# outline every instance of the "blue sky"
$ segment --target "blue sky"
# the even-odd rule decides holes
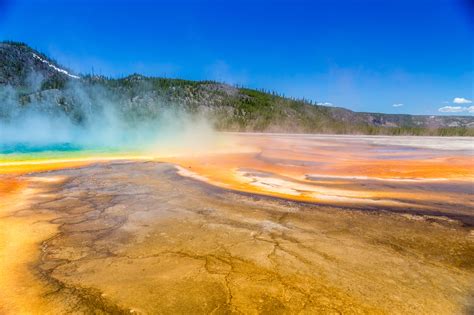
[[[137,72],[148,75],[174,77],[199,80],[210,79],[257,88],[274,90],[289,96],[302,97],[359,111],[420,114],[469,114],[473,94],[474,12],[469,0],[410,0],[385,1],[379,0],[265,1],[261,0],[229,1],[93,1],[65,0],[61,1],[17,0],[0,0],[0,39],[23,41],[54,58],[60,63],[77,72],[121,76]]]

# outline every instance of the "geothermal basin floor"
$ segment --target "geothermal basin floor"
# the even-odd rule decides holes
[[[118,314],[122,313],[165,314],[227,314],[231,313],[292,314],[473,314],[474,281],[474,155],[473,138],[339,136],[223,133],[199,142],[199,147],[157,147],[150,151],[91,151],[0,154],[0,314]]]
[[[377,314],[455,314],[472,312],[472,297],[474,278],[474,238],[469,211],[463,210],[464,222],[453,217],[451,212],[435,216],[396,210],[384,205],[377,211],[308,203],[221,188],[180,174],[179,168],[170,163],[124,161],[97,164],[20,176],[9,185],[11,200],[3,199],[3,211],[0,220],[1,278],[0,313],[139,313],[162,314],[230,313]],[[15,184],[24,188],[15,190]]]

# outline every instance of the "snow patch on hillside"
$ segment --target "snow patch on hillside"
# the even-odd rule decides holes
[[[79,79],[81,77],[74,75],[70,74],[69,72],[63,69],[61,69],[50,63],[46,60],[43,59],[39,56],[33,53],[33,57],[46,64],[50,67],[54,69],[54,70],[64,74],[70,77],[75,79]]]

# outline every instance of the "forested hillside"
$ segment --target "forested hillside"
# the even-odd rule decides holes
[[[358,113],[342,108],[322,106],[305,100],[287,98],[275,93],[254,90],[211,81],[192,81],[177,79],[146,77],[136,74],[119,79],[88,75],[78,75],[23,43],[3,42],[0,46],[0,120],[9,120],[23,110],[33,110],[50,115],[64,113],[76,124],[86,123],[90,114],[111,107],[132,125],[144,122],[151,122],[167,111],[181,111],[209,119],[217,130],[234,131],[252,131],[310,133],[413,135],[474,136],[474,118],[470,116],[429,116],[397,115],[373,113]]]

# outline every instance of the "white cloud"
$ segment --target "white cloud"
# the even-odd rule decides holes
[[[445,106],[438,109],[439,112],[462,112],[464,111],[464,107],[458,106]]]
[[[460,97],[456,97],[453,99],[453,103],[458,104],[468,104],[472,103],[472,101],[468,99]]]
[[[458,113],[465,112],[474,113],[474,106],[465,107],[459,106],[445,106],[438,109],[439,112],[454,113]]]
[[[404,105],[405,104],[400,103],[397,103],[392,105],[394,107],[400,107]]]
[[[332,103],[328,102],[324,102],[322,103],[318,103],[318,105],[327,106],[334,106]]]

